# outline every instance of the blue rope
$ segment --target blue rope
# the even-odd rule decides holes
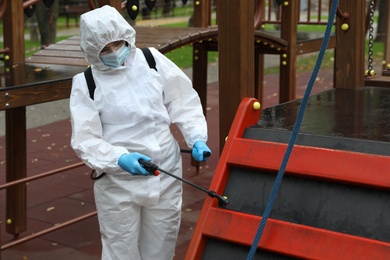
[[[317,60],[303,97],[302,102],[299,108],[298,115],[289,141],[288,146],[283,159],[281,166],[278,172],[274,183],[268,200],[258,229],[251,247],[249,252],[247,256],[247,260],[252,260],[257,248],[262,234],[265,226],[270,214],[275,200],[277,196],[287,164],[298,134],[303,118],[306,106],[313,86],[318,74],[329,40],[331,31],[335,17],[336,12],[338,4],[338,0],[333,0],[332,3],[329,17],[325,33],[320,50]]]

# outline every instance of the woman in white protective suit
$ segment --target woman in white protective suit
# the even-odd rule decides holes
[[[135,47],[135,32],[118,11],[110,6],[104,6],[81,15],[80,23],[81,48],[92,69],[92,73],[96,86],[93,99],[90,98],[87,82],[83,73],[77,74],[73,79],[70,103],[72,129],[71,146],[83,162],[99,174],[107,173],[94,183],[94,191],[102,242],[102,259],[145,259],[172,259],[179,230],[182,198],[182,183],[174,178],[164,174],[153,176],[140,165],[139,160],[151,161],[163,169],[181,177],[182,173],[182,165],[179,147],[170,130],[170,124],[176,124],[181,131],[196,160],[204,162],[203,152],[211,152],[205,143],[207,139],[207,126],[198,95],[193,89],[190,79],[173,63],[154,48],[150,48],[156,63],[157,71],[150,68],[141,50]]]

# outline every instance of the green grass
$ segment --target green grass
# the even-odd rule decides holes
[[[174,62],[178,67],[182,68],[182,69],[191,67],[193,58],[192,55],[193,50],[192,46],[186,46],[183,47],[166,54],[166,56]],[[218,53],[216,52],[208,52],[208,62],[216,62],[218,58]],[[176,24],[171,24],[163,25],[162,27],[176,28],[181,27],[187,27],[189,23],[174,23]]]
[[[318,57],[317,53],[313,53],[311,56],[307,57],[302,57],[298,56],[297,61],[297,72],[300,72],[311,71],[314,67]],[[377,64],[381,63],[383,59],[384,55],[384,43],[382,42],[377,42],[379,43],[375,43],[373,50],[373,62]],[[322,69],[332,69],[334,65],[334,50],[329,49],[331,50],[327,50],[324,56],[321,66]],[[365,58],[365,63],[369,62],[368,61],[368,47],[366,47]],[[367,42],[365,46],[368,46]]]
[[[183,69],[186,68],[192,67],[192,58],[193,60],[192,54],[192,50],[193,52],[192,46],[185,46],[183,47],[175,50],[166,54],[166,56],[170,59],[179,67]],[[208,52],[208,62],[216,62],[218,58],[218,52]]]
[[[298,25],[297,30],[299,32],[325,32],[326,26],[327,25]],[[276,25],[274,24],[265,24],[264,29],[266,31],[275,31]],[[335,32],[335,28],[333,26],[332,31],[333,32]]]
[[[317,61],[318,56],[318,52],[314,52],[314,53],[297,57],[297,61],[296,66],[297,72],[303,72],[312,71]],[[377,64],[381,64],[384,56],[384,42],[375,42],[373,46],[373,62]],[[321,69],[333,69],[334,63],[334,50],[330,49],[325,52],[323,60],[321,64]],[[277,66],[276,67],[266,68],[264,74],[275,74],[279,73],[279,67]],[[366,41],[365,52],[365,61],[367,64],[368,56],[368,41]]]

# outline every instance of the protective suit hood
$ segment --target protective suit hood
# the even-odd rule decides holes
[[[101,70],[111,69],[101,61],[99,54],[104,47],[106,45],[111,42],[122,40],[126,41],[131,49],[130,56],[134,56],[135,50],[135,38],[136,32],[117,10],[109,5],[104,6],[85,13],[80,18],[80,32],[81,40],[80,47],[87,61],[93,66]]]

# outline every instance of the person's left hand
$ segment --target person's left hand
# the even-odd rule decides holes
[[[210,149],[206,144],[205,142],[201,141],[196,141],[194,145],[193,144],[192,154],[193,158],[199,162],[206,161],[208,158],[212,153]]]

